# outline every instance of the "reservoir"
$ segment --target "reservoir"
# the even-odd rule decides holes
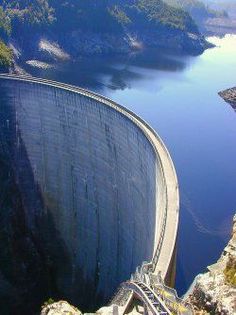
[[[180,219],[178,245],[176,286],[180,295],[187,289],[194,278],[200,272],[204,272],[207,265],[214,263],[219,256],[229,238],[232,217],[235,212],[236,198],[235,184],[236,180],[236,115],[233,109],[218,96],[218,91],[235,86],[236,60],[236,35],[227,35],[222,38],[213,37],[208,39],[217,46],[206,51],[200,56],[195,57],[174,55],[169,52],[162,52],[154,50],[139,54],[116,58],[107,57],[85,58],[78,61],[55,64],[53,68],[46,70],[41,70],[27,66],[26,70],[32,75],[81,86],[100,93],[114,100],[130,109],[147,121],[159,134],[167,146],[175,164],[180,187]]]

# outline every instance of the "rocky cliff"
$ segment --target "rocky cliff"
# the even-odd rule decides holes
[[[14,60],[11,72],[22,74],[22,69],[18,69],[17,65],[23,67],[27,64],[42,69],[51,68],[53,63],[71,59],[76,60],[85,56],[93,57],[95,55],[108,55],[113,56],[118,55],[131,54],[134,52],[142,52],[150,48],[156,48],[165,49],[179,53],[186,53],[192,55],[196,55],[200,54],[206,49],[212,46],[206,41],[202,35],[198,34],[183,32],[179,30],[157,30],[154,32],[143,32],[142,34],[132,33],[127,33],[120,36],[116,36],[109,34],[84,33],[80,31],[76,31],[69,33],[59,40],[54,36],[39,34],[32,38],[30,47],[26,45],[21,45],[18,40],[11,39],[9,45],[14,54]]]
[[[219,260],[214,264],[208,267],[208,272],[200,275],[196,278],[196,282],[187,299],[194,307],[195,313],[196,315],[205,314],[230,314],[228,315],[236,314],[236,214],[233,220],[233,227],[232,236],[229,242],[225,248]]]

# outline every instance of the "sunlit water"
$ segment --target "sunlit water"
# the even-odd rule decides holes
[[[215,262],[227,241],[230,233],[232,216],[236,209],[236,114],[231,107],[218,96],[217,92],[236,85],[236,36],[228,35],[223,38],[209,38],[218,46],[197,57],[175,56],[155,50],[147,52],[143,55],[124,57],[116,59],[104,58],[83,59],[80,61],[57,64],[55,68],[50,70],[39,70],[28,67],[28,71],[35,75],[82,86],[99,92],[112,98],[137,113],[154,127],[165,142],[173,158],[177,170],[180,187],[181,201],[177,264],[177,281],[176,285],[179,293],[183,293],[197,274],[204,271],[206,266]]]

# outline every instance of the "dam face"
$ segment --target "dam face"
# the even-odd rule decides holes
[[[160,231],[163,231],[163,220],[167,221],[166,182],[161,159],[147,134],[125,109],[109,105],[107,100],[88,92],[55,83],[49,83],[34,79],[2,76],[0,80],[0,180],[1,189],[0,244],[0,303],[4,314],[30,314],[39,309],[41,304],[50,297],[57,299],[66,299],[83,310],[90,311],[95,309],[108,301],[121,282],[129,279],[132,272],[144,261],[151,261],[161,240]],[[168,254],[167,269],[172,257],[176,234],[176,230]],[[159,249],[158,257],[162,256]]]

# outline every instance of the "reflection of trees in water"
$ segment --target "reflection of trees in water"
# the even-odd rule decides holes
[[[35,76],[63,82],[76,85],[101,92],[106,88],[118,90],[127,88],[131,88],[135,81],[151,79],[148,70],[172,72],[179,72],[184,70],[189,62],[189,57],[171,54],[169,51],[163,51],[155,49],[151,49],[141,53],[134,53],[126,55],[115,56],[110,56],[86,57],[82,58],[78,61],[68,61],[55,64],[55,67],[51,69],[40,69],[34,68],[28,65],[22,65],[26,71]]]
[[[171,71],[175,72],[176,71],[181,71],[185,69],[186,65],[186,60],[183,56],[174,54],[171,54],[171,52],[166,50],[154,49],[149,49],[151,50],[147,50],[143,53],[137,54],[132,54],[130,57],[129,61],[130,65],[133,65],[139,67],[156,70]]]
[[[128,66],[125,66],[124,69],[120,70],[116,69],[118,70],[112,74],[110,82],[107,86],[109,88],[115,90],[123,90],[127,88],[131,88],[131,81],[143,80],[143,76],[139,73],[137,73],[133,71],[130,70]]]
[[[123,57],[117,58],[109,65],[108,70],[110,77],[110,82],[106,86],[113,89],[124,89],[128,87],[132,87],[132,82],[143,80],[150,79],[149,74],[147,70],[174,72],[182,71],[186,68],[187,62],[186,58],[180,56],[168,54],[165,52],[161,52],[154,49],[153,50],[149,50],[144,53],[140,53],[132,54],[125,58]]]

